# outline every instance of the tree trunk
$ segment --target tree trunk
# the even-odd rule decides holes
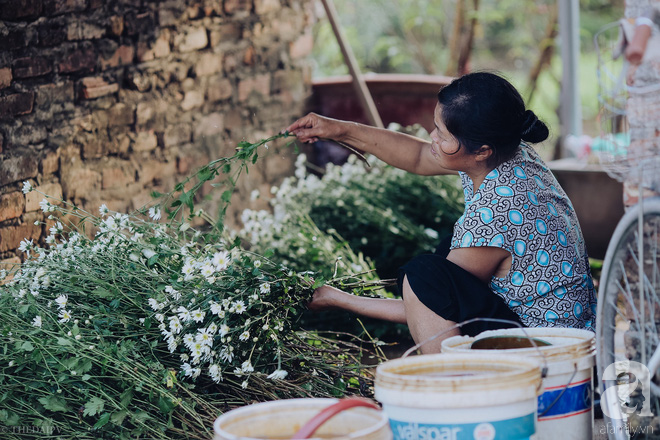
[[[458,60],[457,69],[458,74],[462,75],[469,72],[469,64],[472,51],[475,32],[478,22],[477,13],[479,9],[479,0],[473,0],[473,6],[472,17],[470,21],[470,26],[467,33],[462,40],[462,43]]]
[[[549,12],[548,10],[549,17],[543,39],[541,42],[542,49],[533,68],[531,70],[529,75],[527,88],[528,92],[527,102],[531,102],[537,86],[538,79],[544,68],[549,67],[555,48],[555,41],[558,31],[558,7],[556,2],[554,3],[548,4]]]
[[[465,0],[457,0],[453,23],[452,34],[449,43],[449,55],[445,74],[448,76],[456,76],[458,73],[458,63],[460,55],[461,44],[461,36],[463,33],[465,18]]]

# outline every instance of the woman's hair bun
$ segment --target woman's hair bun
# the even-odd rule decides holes
[[[526,110],[523,115],[523,121],[521,125],[521,139],[533,143],[540,142],[548,138],[549,134],[549,130],[545,123],[538,119],[538,118],[532,110]]]

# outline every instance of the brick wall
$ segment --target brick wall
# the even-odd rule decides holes
[[[24,237],[36,239],[46,234],[48,225],[35,226],[35,220],[45,220],[39,206],[41,196],[21,193],[22,182],[27,180],[47,194],[63,197],[94,213],[102,202],[114,211],[127,212],[149,203],[151,190],[170,190],[175,182],[213,158],[230,155],[239,140],[257,140],[278,132],[303,111],[303,102],[309,93],[311,80],[305,57],[311,52],[312,1],[296,0],[0,0],[0,261],[18,262],[17,246]],[[264,189],[291,172],[293,153],[272,154],[260,161],[240,185],[233,212],[247,205],[252,189]]]

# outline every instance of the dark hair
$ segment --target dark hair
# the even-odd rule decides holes
[[[479,150],[482,145],[489,145],[493,150],[492,163],[497,165],[511,158],[517,150],[521,140],[535,143],[547,139],[549,132],[546,124],[538,119],[533,111],[525,109],[524,101],[516,89],[505,79],[495,74],[487,72],[475,72],[459,77],[438,92],[438,101],[442,108],[441,116],[447,129],[457,140],[462,147],[473,153]]]

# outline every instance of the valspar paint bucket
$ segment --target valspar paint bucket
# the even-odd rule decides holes
[[[477,356],[471,353],[412,356],[385,362],[377,367],[375,383],[375,398],[382,403],[383,409],[389,418],[394,440],[513,440],[534,439],[536,427],[537,394],[541,385],[540,362],[531,358],[497,355]]]
[[[229,411],[215,419],[213,440],[290,439],[305,428],[312,419],[318,418],[319,414],[343,402],[337,399],[311,398],[289,399],[253,404]],[[311,437],[305,436],[296,438],[312,438],[358,440],[391,440],[392,436],[386,415],[381,410],[365,407],[351,407],[329,414],[330,418],[324,419]]]
[[[538,440],[548,440],[560,437],[564,440],[576,440],[591,439],[593,435],[593,368],[595,360],[595,334],[587,330],[556,328],[526,328],[524,329],[509,329],[486,331],[474,337],[462,336],[450,337],[442,342],[442,353],[463,353],[470,352],[481,357],[489,353],[496,355],[508,354],[539,359],[544,358],[547,365],[547,372],[543,382],[543,391],[538,400]],[[534,348],[523,348],[488,350],[470,348],[477,341],[483,342],[488,338],[511,337],[531,338],[551,344]]]

